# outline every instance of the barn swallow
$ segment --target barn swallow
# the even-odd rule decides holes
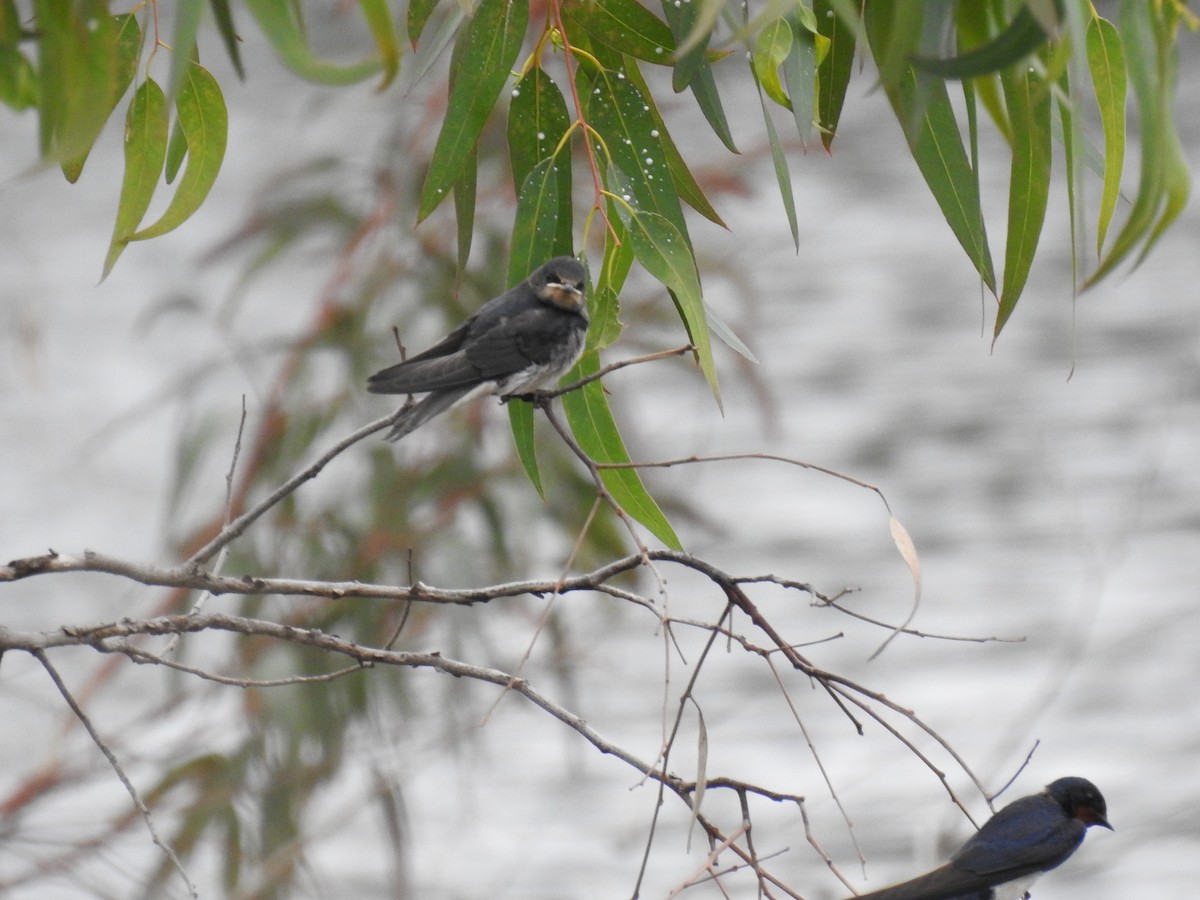
[[[582,353],[589,321],[584,295],[585,270],[578,260],[564,255],[542,265],[524,281],[483,305],[478,312],[431,348],[369,377],[368,391],[386,394],[428,394],[422,401],[399,410],[386,439],[394,442],[464,399],[480,393],[495,393],[503,399],[535,391],[555,382],[572,367]]]
[[[950,862],[912,880],[870,893],[858,895],[850,900],[1018,900],[1029,896],[1027,891],[1035,878],[1065,862],[1080,845],[1089,826],[1096,825],[1112,829],[1106,817],[1106,803],[1097,788],[1088,780],[1077,777],[1065,777],[1052,782],[1041,793],[1020,798],[996,813],[951,858]]]

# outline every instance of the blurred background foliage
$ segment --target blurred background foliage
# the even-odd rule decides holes
[[[719,141],[737,153],[720,97],[722,80],[751,77],[762,99],[764,138],[774,160],[784,218],[799,235],[787,156],[793,146],[832,150],[851,78],[879,81],[933,197],[994,303],[995,335],[1013,313],[1035,257],[1054,165],[1066,166],[1080,289],[1149,252],[1188,200],[1189,178],[1172,116],[1178,29],[1196,22],[1182,0],[1138,0],[1094,5],[1084,0],[764,0],[750,3],[502,0],[343,3],[339,14],[356,20],[359,43],[331,60],[318,51],[309,4],[278,0],[125,4],[106,0],[0,0],[0,103],[38,115],[40,157],[75,181],[110,116],[123,116],[125,164],[108,255],[95,266],[106,275],[131,246],[185,224],[227,166],[228,92],[201,61],[220,51],[244,74],[239,33],[253,23],[296,76],[334,86],[370,79],[408,112],[368,186],[347,200],[347,173],[335,159],[282,174],[214,255],[242,270],[219,315],[234,322],[254,285],[301,256],[322,259],[330,275],[303,328],[286,346],[240,346],[275,361],[270,391],[246,423],[227,512],[234,516],[303,467],[314,452],[362,423],[357,399],[367,376],[395,353],[392,327],[416,350],[552,255],[577,251],[589,259],[593,324],[585,372],[620,335],[625,356],[688,341],[715,396],[719,390],[710,337],[750,354],[705,303],[687,226],[693,213],[721,225],[718,192],[737,187],[736,175],[698,177],[686,162],[687,135],[672,132],[659,108],[670,92],[689,92]],[[501,582],[572,557],[581,569],[629,552],[628,538],[608,510],[589,518],[595,497],[590,480],[546,427],[513,416],[517,438],[536,442],[536,459],[518,457],[508,436],[486,428],[479,404],[458,412],[453,425],[405,442],[401,465],[392,446],[370,443],[275,508],[219,562],[224,570],[336,580],[459,585]],[[215,741],[196,725],[173,737],[167,753],[176,761],[146,794],[153,806],[175,805],[165,837],[186,861],[213,844],[229,897],[294,897],[312,846],[305,822],[376,735],[400,722],[449,731],[478,712],[457,684],[440,685],[439,696],[411,696],[401,671],[358,671],[335,677],[324,654],[256,639],[180,643],[178,661],[250,680],[312,675],[317,683],[242,691],[182,677],[140,724],[218,706],[236,721]],[[258,597],[243,601],[241,613],[324,630],[371,645],[432,646],[489,665],[490,630],[516,615],[528,629],[539,615],[537,601],[484,610]],[[174,510],[229,453],[226,415],[197,409],[179,433]],[[664,544],[678,540],[669,520],[697,525],[681,498],[650,497],[637,478],[610,476],[609,489]],[[562,401],[581,445],[626,452],[598,388]],[[381,767],[364,788],[398,835],[403,830],[402,785]],[[227,511],[214,509],[208,522],[172,522],[171,542],[185,558],[219,530]],[[1007,209],[993,219],[980,200],[980,171],[986,164],[1010,169]],[[100,845],[91,841],[35,859],[28,878],[76,864]],[[77,776],[56,760],[21,803],[67,788]],[[673,303],[623,288],[635,262],[668,291]],[[983,159],[979,132],[989,123],[1004,138],[1002,159]],[[1125,172],[1130,99],[1136,115],[1138,173]],[[166,864],[145,875],[144,896],[156,896],[175,877]],[[180,593],[164,599],[162,610],[192,609],[198,598]],[[1002,268],[994,262],[989,227],[1003,235]],[[113,834],[137,832],[135,817],[113,821]],[[621,317],[639,322],[636,332],[622,334]],[[554,621],[540,638],[555,646]]]

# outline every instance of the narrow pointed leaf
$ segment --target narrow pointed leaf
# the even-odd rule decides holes
[[[937,58],[915,55],[910,60],[914,67],[945,79],[963,79],[998,72],[1017,63],[1035,51],[1047,41],[1048,33],[1027,6],[1022,5],[1007,26],[991,40],[966,52],[947,58]]]
[[[210,0],[210,6],[217,29],[232,64],[240,79],[245,80],[245,73],[240,53],[240,41],[229,4],[229,0]]]
[[[482,0],[471,19],[459,32],[454,55],[456,73],[445,118],[435,146],[430,168],[422,188],[417,221],[423,220],[443,201],[469,160],[484,124],[508,78],[522,45],[528,20],[528,4],[519,0]]]
[[[164,179],[167,184],[173,184],[187,156],[187,140],[180,122],[177,118],[171,132],[167,150],[164,172]]]
[[[170,58],[170,74],[167,84],[167,97],[169,101],[174,101],[190,64],[198,60],[197,47],[197,36],[204,10],[203,0],[180,0],[174,20],[172,39],[172,52]]]
[[[996,293],[996,281],[982,215],[977,172],[971,168],[944,80],[927,78],[918,79],[910,66],[893,82],[883,79],[884,88],[902,128],[915,161],[949,225],[990,291]],[[897,26],[896,17],[912,10],[909,0],[888,0],[866,6],[865,26],[872,52],[877,59],[894,52],[899,37],[888,29]],[[906,48],[910,38],[903,38]]]
[[[573,242],[571,191],[571,160],[569,146],[559,147],[571,123],[565,100],[554,81],[540,68],[534,68],[524,75],[514,90],[508,114],[508,134],[509,156],[514,186],[518,195],[518,210],[513,230],[553,227],[553,231],[537,244],[526,241],[527,251],[521,255],[514,249],[510,261],[510,280],[514,282],[525,276],[548,257],[571,253]],[[528,179],[533,168],[554,158],[554,163],[544,168],[542,177],[553,179],[554,210],[543,208],[546,191],[535,206]]]
[[[548,259],[560,255],[569,255],[572,250],[569,226],[565,233],[559,227],[562,210],[559,193],[558,159],[552,156],[541,161],[530,171],[518,196],[517,210],[512,233],[509,278],[510,283],[516,283]]]
[[[563,405],[572,433],[585,453],[596,462],[615,464],[628,463],[630,459],[611,413],[603,387],[599,381],[594,381],[563,396]],[[600,475],[603,485],[615,502],[630,516],[642,524],[662,543],[673,549],[682,549],[682,545],[666,517],[647,491],[635,469],[600,469]],[[600,370],[599,355],[595,351],[585,353],[567,380],[585,377]]]
[[[476,154],[473,149],[467,165],[463,169],[453,189],[456,221],[457,249],[457,261],[459,273],[465,272],[472,243],[477,187],[477,163]]]
[[[179,226],[199,208],[216,180],[223,158],[227,139],[228,119],[226,107],[217,82],[206,69],[194,63],[188,68],[175,101],[179,125],[187,145],[187,161],[186,168],[167,209],[158,221],[130,236],[128,240],[142,240],[161,235]]]
[[[406,22],[410,42],[415,48],[433,11],[437,4],[437,0],[409,0]]]
[[[698,73],[707,68],[706,53],[710,35],[701,33],[693,35],[693,28],[699,16],[699,2],[677,3],[673,0],[662,0],[661,4],[669,28],[675,39],[676,46],[689,39],[689,48],[683,53],[676,52],[672,82],[672,87],[677,93],[682,91],[689,86]]]
[[[819,31],[829,42],[829,48],[818,68],[817,123],[821,130],[821,138],[826,150],[830,149],[836,132],[853,68],[855,52],[855,37],[853,31],[840,16],[836,15],[830,0],[814,0],[813,8]]]
[[[1008,225],[1003,283],[994,334],[997,337],[1013,311],[1027,280],[1042,230],[1048,199],[1051,159],[1051,93],[1039,76],[1021,65],[1002,74],[1013,137],[1009,192]]]
[[[540,475],[540,471],[536,455],[535,436],[534,409],[532,404],[519,400],[510,400],[507,404],[510,425],[518,457],[531,483],[544,501],[546,496]]]
[[[650,134],[653,138],[655,130],[679,198],[707,219],[724,228],[728,227],[703,192],[667,129],[665,122],[636,64],[626,64],[626,75],[642,94],[655,127]]]
[[[768,97],[776,103],[790,110],[792,105],[781,80],[780,67],[791,52],[794,40],[792,28],[786,20],[779,18],[767,24],[759,34],[756,40],[752,56],[752,65],[756,80]]]
[[[864,20],[881,82],[889,94],[899,86],[903,77],[909,70],[909,58],[918,52],[924,28],[925,0],[873,0],[864,8]]]
[[[930,85],[923,113],[906,136],[915,161],[949,225],[990,291],[996,292],[995,273],[986,237],[977,174],[972,168],[962,141],[956,116],[948,96],[944,82],[938,81]],[[893,104],[901,123],[911,121],[919,100],[915,77],[909,72],[894,93]]]
[[[620,312],[619,294],[635,259],[631,242],[627,240],[623,224],[611,201],[609,207],[610,222],[616,234],[606,242],[604,254],[594,288],[589,298],[589,310],[591,318],[587,338],[586,350],[599,350],[610,346],[618,340],[624,327],[619,318]]]
[[[14,47],[0,47],[0,102],[17,112],[39,105],[39,98],[37,76],[32,63],[18,50]]]
[[[1104,136],[1104,177],[1097,224],[1097,253],[1102,254],[1105,240],[1119,199],[1126,141],[1126,121],[1125,114],[1127,87],[1124,49],[1120,34],[1112,23],[1097,16],[1090,19],[1086,34],[1087,59],[1099,110]]]
[[[1168,12],[1143,3],[1124,2],[1121,9],[1120,32],[1123,38],[1128,76],[1134,90],[1141,128],[1141,168],[1137,193],[1126,220],[1108,252],[1088,281],[1088,285],[1096,283],[1125,258],[1139,242],[1145,240],[1142,258],[1182,208],[1190,186],[1190,177],[1182,163],[1178,136],[1173,121],[1172,111],[1175,89],[1175,65],[1172,33],[1175,26],[1167,22]]]
[[[783,64],[784,77],[788,88],[793,116],[802,147],[806,147],[812,141],[817,71],[816,49],[813,34],[802,27],[797,20],[790,23],[794,38],[791,50]]]
[[[167,142],[169,116],[165,94],[153,80],[147,79],[135,93],[127,113],[124,139],[125,149],[125,166],[115,226],[103,270],[102,279],[107,276],[147,211],[163,168]]]
[[[604,2],[588,2],[565,4],[563,10],[568,22],[584,30],[592,39],[627,55],[661,65],[673,65],[676,42],[671,30],[664,22],[635,0],[604,0]]]
[[[716,135],[731,152],[738,153],[720,98],[712,68],[706,65],[692,77],[689,86],[703,114]]]
[[[636,85],[621,72],[598,74],[589,93],[588,120],[604,142],[592,141],[601,159],[606,151],[611,154],[612,169],[605,174],[617,173],[619,184],[610,182],[606,186],[618,195],[627,194],[626,200],[634,209],[657,213],[667,219],[686,239],[687,233],[681,205],[666,164],[658,127],[650,111],[650,105]]]
[[[383,77],[378,89],[383,90],[393,81],[399,70],[400,50],[394,25],[386,0],[359,0],[359,4],[379,51]]]
[[[383,63],[373,56],[355,63],[344,64],[332,63],[318,58],[309,46],[300,22],[297,18],[297,6],[290,0],[245,0],[245,4],[285,65],[302,78],[321,84],[334,85],[346,85],[359,82],[380,71]]]
[[[34,6],[35,26],[40,36],[37,80],[40,90],[40,146],[44,159],[58,162],[69,182],[78,179],[91,148],[119,100],[132,82],[141,45],[141,32],[134,15],[91,14],[94,8],[44,0]]]
[[[760,92],[760,102],[772,157],[774,171],[796,250],[799,251],[799,243],[798,220],[793,189],[786,156],[766,103]]]
[[[720,394],[711,345],[709,326],[701,293],[699,277],[691,251],[683,237],[670,221],[660,215],[647,212],[637,212],[625,223],[636,256],[641,265],[668,288],[683,320],[703,373],[719,405]]]

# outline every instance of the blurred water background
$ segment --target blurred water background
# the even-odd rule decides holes
[[[885,99],[858,76],[834,151],[792,154],[801,246],[793,247],[762,140],[756,100],[731,85],[726,99],[746,158],[725,157],[685,96],[668,114],[697,169],[736,167],[754,189],[718,200],[731,232],[695,224],[708,301],[741,332],[761,361],[748,375],[723,348],[724,415],[684,362],[612,376],[609,387],[638,459],[761,450],[823,465],[880,486],[921,553],[925,589],[914,627],[935,634],[1024,639],[984,643],[899,637],[879,659],[867,659],[886,633],[773,588],[753,591],[769,617],[811,640],[843,635],[805,650],[816,663],[883,691],[937,729],[994,790],[1041,744],[1003,803],[1068,773],[1092,778],[1106,795],[1115,833],[1093,831],[1072,861],[1038,885],[1036,900],[1193,897],[1200,874],[1200,653],[1200,216],[1193,205],[1143,266],[1073,300],[1064,191],[1059,183],[1032,282],[993,352],[987,301],[906,152]],[[366,171],[393,126],[394,95],[308,88],[282,72],[251,44],[248,83],[222,77],[232,114],[227,165],[205,208],[180,231],[126,251],[109,280],[96,285],[117,199],[120,159],[115,123],[73,188],[54,171],[29,174],[37,130],[31,116],[5,116],[0,211],[0,557],[90,548],[142,560],[163,560],[164,500],[182,404],[155,400],[197,367],[220,369],[204,388],[255,414],[267,365],[236,358],[237,334],[222,333],[216,311],[237,275],[203,255],[228,237],[270,177],[325,153]],[[447,754],[431,736],[396,734],[411,834],[405,890],[369,848],[386,840],[377,817],[348,813],[313,870],[327,875],[323,896],[586,898],[629,896],[655,797],[627,768],[586,748],[576,736],[510,697],[464,747]],[[877,887],[939,862],[970,830],[931,774],[877,728],[862,738],[820,694],[792,684],[813,740],[869,863],[866,883],[845,826],[778,691],[766,674],[719,654],[701,684],[711,752],[707,770],[806,794],[813,833],[856,885]],[[715,525],[684,534],[688,550],[736,574],[778,573],[831,593],[853,585],[847,606],[892,623],[907,615],[913,591],[875,495],[830,477],[768,462],[722,463],[649,473],[650,487],[683,495]],[[613,616],[609,601],[570,597],[574,684],[565,702],[611,739],[651,759],[660,739],[664,650],[651,616]],[[0,617],[13,629],[47,628],[147,613],[146,593],[102,576],[54,576],[7,586],[0,595]],[[0,681],[0,791],[63,748],[63,714],[41,671],[25,659],[5,659]],[[786,849],[775,870],[810,897],[847,894],[808,845],[796,811],[762,805],[755,817],[760,854]],[[291,336],[328,274],[315,260],[258,283],[237,329]],[[691,870],[680,863],[688,816],[670,799],[643,897],[661,897]],[[671,611],[701,617],[720,608],[711,590],[669,569]],[[1195,67],[1185,58],[1180,117],[1188,149],[1199,145]],[[115,857],[105,891],[69,882],[20,896],[119,896],[124,861]],[[999,250],[1006,171],[987,171],[994,249]],[[979,818],[987,814],[961,771],[946,770]],[[0,840],[0,871],[12,871],[20,846]],[[386,412],[386,402],[363,395],[363,422]],[[121,730],[120,702],[111,701],[107,730]],[[530,622],[514,624],[513,647],[528,641]],[[92,655],[79,651],[61,657],[87,671]],[[360,751],[390,759],[388,745]],[[202,711],[219,731],[220,710]],[[90,794],[75,813],[87,821]]]

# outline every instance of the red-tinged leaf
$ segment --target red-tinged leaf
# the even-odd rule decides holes
[[[472,18],[460,31],[454,53],[456,73],[445,118],[434,149],[431,165],[422,189],[417,220],[423,220],[443,201],[468,161],[484,125],[508,77],[522,45],[528,20],[528,4],[519,0],[482,0]]]
[[[599,381],[593,381],[563,396],[563,407],[573,434],[580,446],[591,459],[599,463],[618,464],[628,463],[630,459],[612,416],[604,390]],[[673,549],[682,549],[682,545],[666,517],[647,491],[636,470],[631,468],[600,469],[602,483],[616,504],[627,514],[642,524],[664,544]],[[575,380],[598,372],[600,367],[598,352],[586,352],[567,379]]]
[[[162,171],[166,152],[169,116],[165,94],[153,80],[147,79],[135,93],[127,113],[124,140],[125,167],[116,220],[102,275],[102,280],[110,271],[147,211]]]
[[[194,63],[188,68],[175,101],[178,123],[187,146],[187,165],[168,208],[156,223],[131,235],[128,240],[143,240],[162,235],[179,226],[197,210],[214,184],[222,162],[227,139],[228,119],[224,100],[216,81],[206,69]]]

